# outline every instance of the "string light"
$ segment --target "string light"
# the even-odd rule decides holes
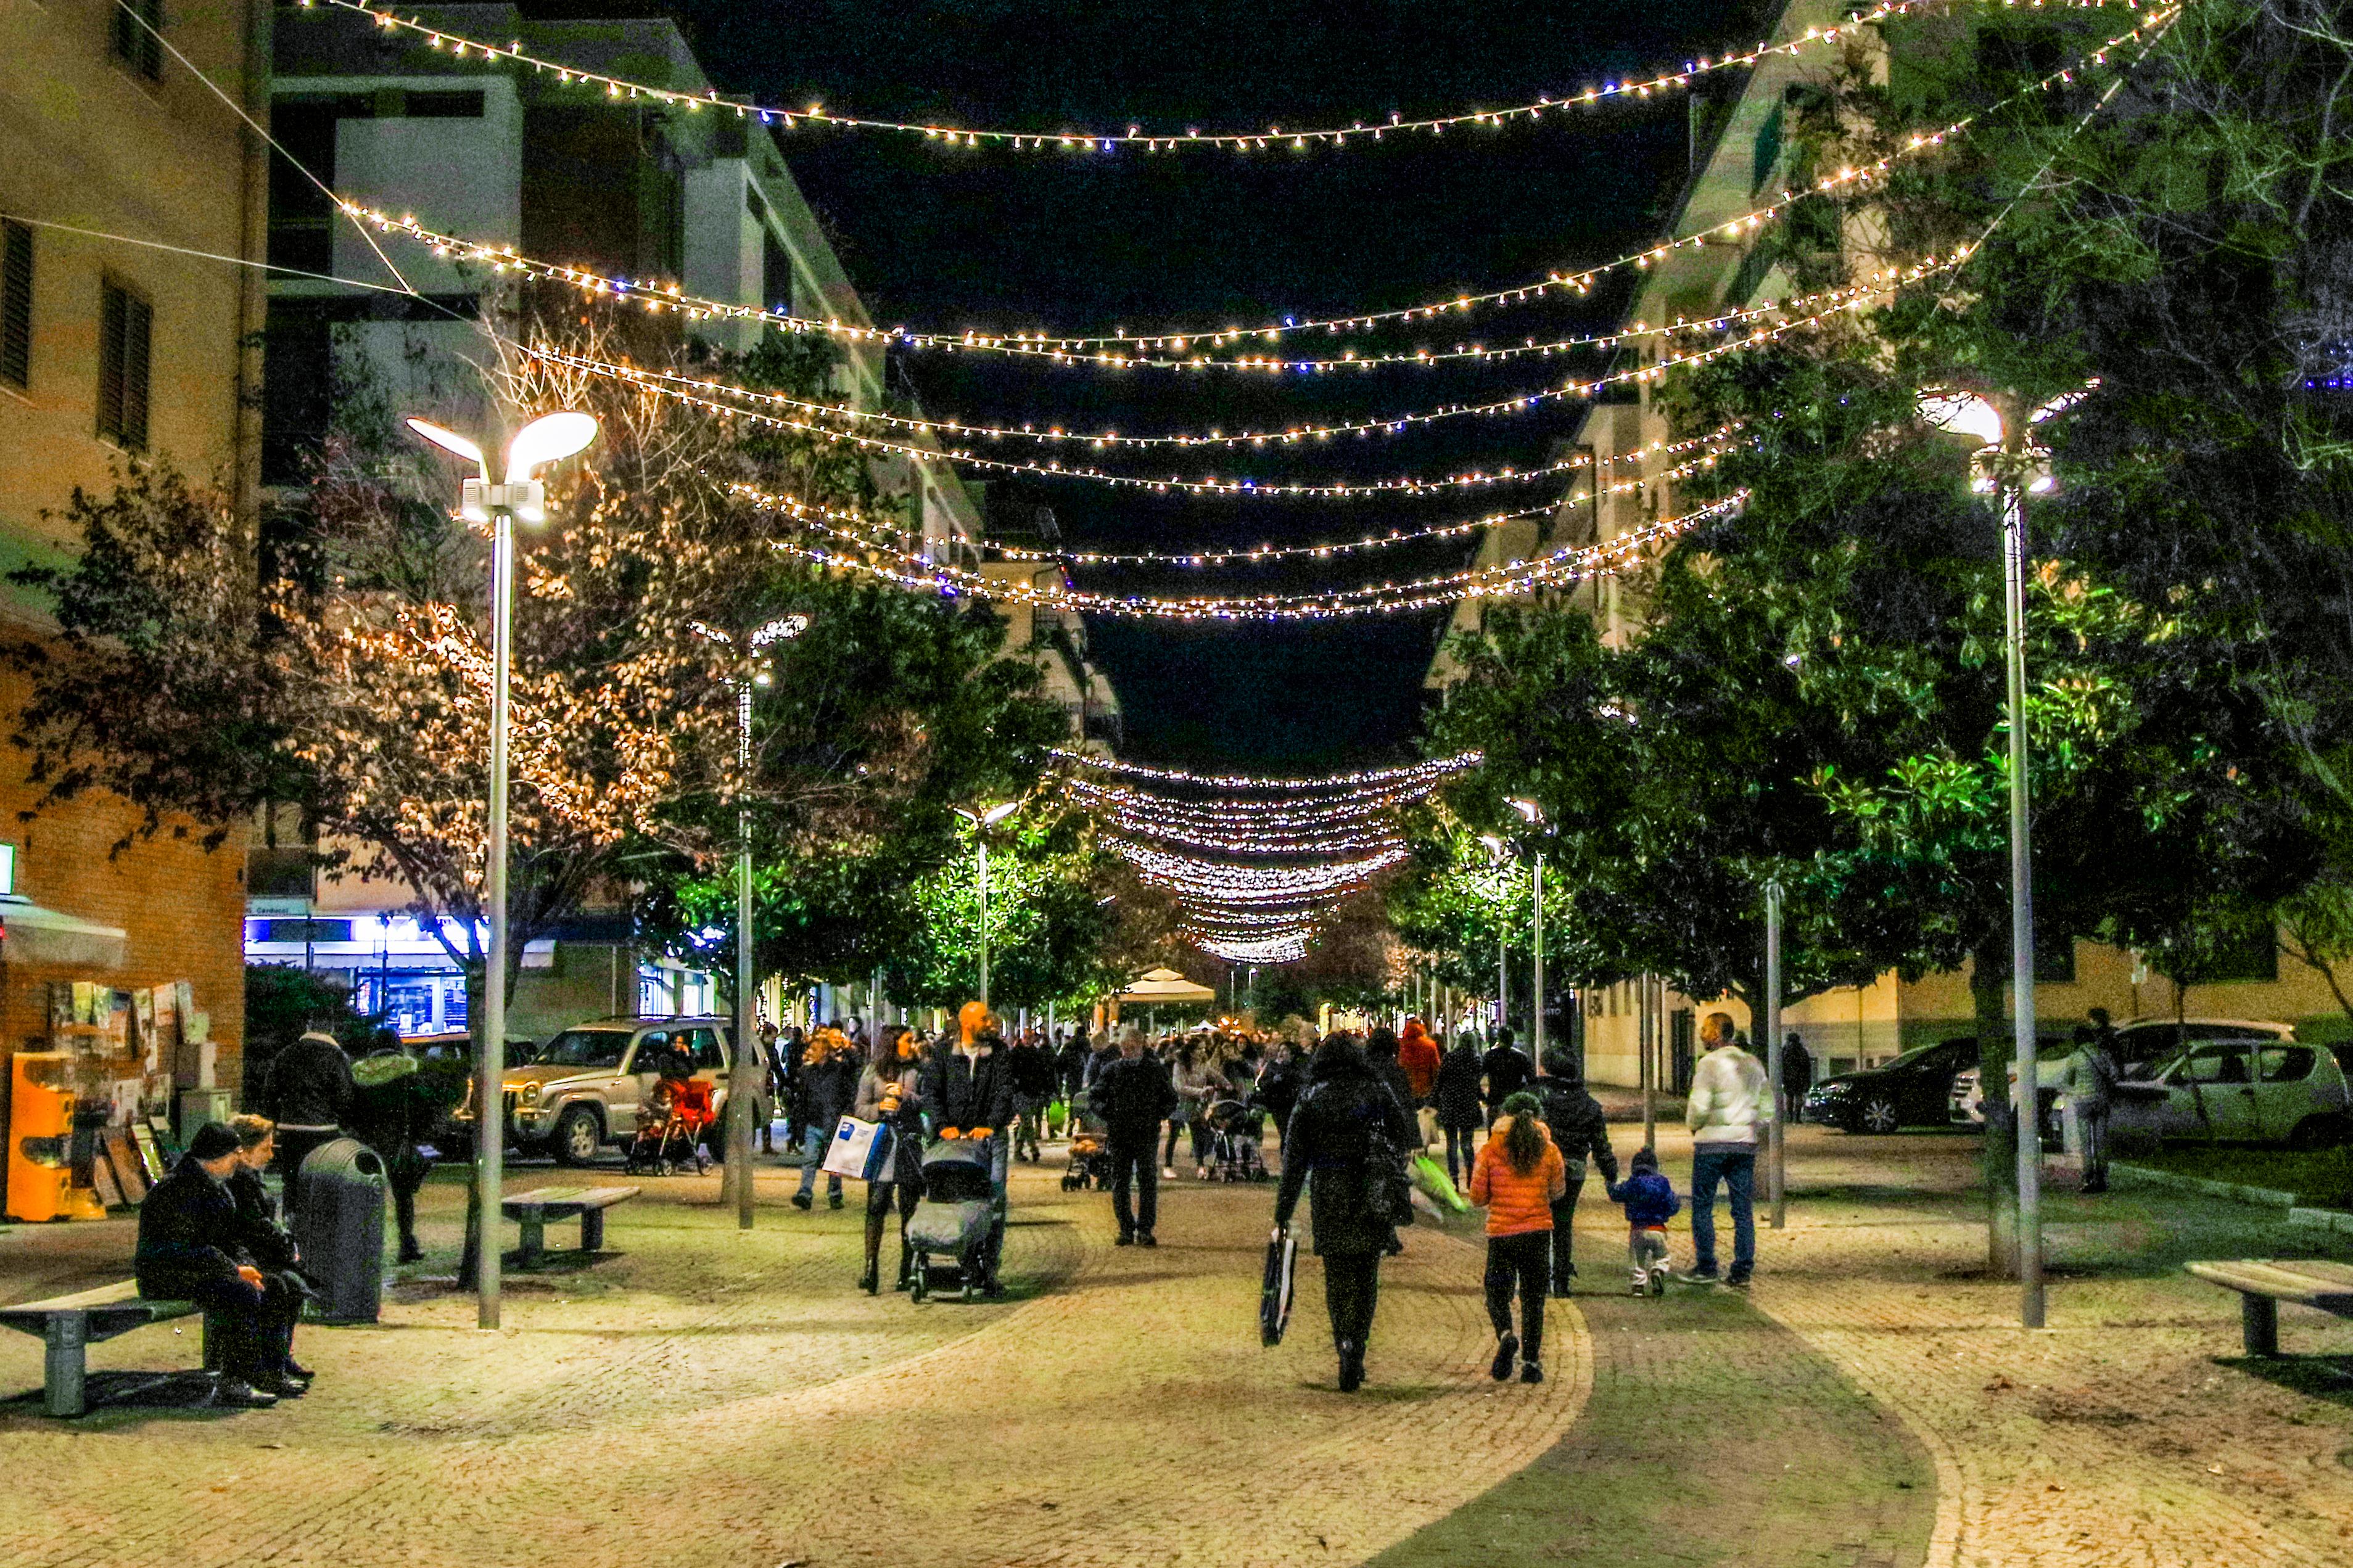
[[[580,268],[561,267],[522,256],[511,247],[481,244],[426,228],[411,216],[396,217],[346,200],[342,210],[386,232],[405,234],[443,255],[574,286],[590,294],[633,301],[656,313],[668,310],[694,320],[758,321],[796,334],[815,332],[906,347],[1036,355],[1056,362],[1134,367],[1142,363],[1133,352],[1219,348],[1244,342],[1276,342],[1293,333],[1319,331],[1335,334],[1568,294],[1585,295],[1602,276],[1625,268],[1647,268],[1684,249],[1746,243],[1758,228],[1815,195],[1844,193],[1872,182],[1905,160],[1943,148],[2016,101],[2073,81],[2077,73],[2108,64],[2107,55],[2179,16],[2179,4],[2146,14],[2136,26],[1988,107],[1932,132],[1915,132],[1899,148],[1867,164],[1841,167],[1770,203],[1696,233],[1677,237],[1577,272],[1554,272],[1535,282],[1388,310],[1324,317],[1290,317],[1255,326],[1103,334],[944,332],[819,320],[685,294],[675,285],[635,283]],[[1198,353],[1187,364],[1232,363]]]
[[[1155,768],[1143,764],[1058,748],[1050,752],[1057,759],[1081,768],[1130,777],[1221,790],[1281,794],[1320,794],[1335,791],[1353,791],[1366,785],[1411,784],[1478,766],[1483,756],[1477,751],[1393,768],[1301,778],[1286,778],[1249,775],[1215,775]]]
[[[1450,128],[1503,126],[1616,104],[1639,102],[1687,88],[1693,80],[1722,70],[1748,68],[1774,56],[1799,57],[1808,47],[1828,47],[1873,26],[1936,5],[1937,0],[1887,0],[1834,27],[1809,29],[1803,37],[1757,45],[1754,49],[1685,62],[1680,68],[1607,82],[1579,92],[1490,110],[1469,110],[1410,120],[1396,114],[1377,122],[1286,130],[1273,121],[1263,132],[1152,132],[1134,124],[1114,134],[1076,130],[1044,132],[899,121],[828,111],[821,102],[793,108],[723,99],[714,89],[694,94],[588,69],[526,52],[519,41],[496,44],[399,15],[369,0],[327,0],[328,5],[368,16],[385,30],[408,30],[459,58],[521,66],[611,98],[646,100],[697,112],[708,110],[789,130],[808,127],[900,134],[953,147],[1000,146],[1017,150],[1096,153],[1139,148],[1148,153],[1199,148],[1240,152],[1351,146],[1411,133],[1442,137]],[[2096,8],[2106,0],[2067,0],[2072,8]]]

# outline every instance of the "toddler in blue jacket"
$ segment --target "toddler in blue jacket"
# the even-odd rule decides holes
[[[1668,1277],[1666,1224],[1680,1209],[1680,1201],[1670,1182],[1659,1173],[1656,1152],[1646,1146],[1632,1155],[1626,1181],[1607,1184],[1609,1199],[1623,1205],[1629,1224],[1632,1295],[1663,1296]]]

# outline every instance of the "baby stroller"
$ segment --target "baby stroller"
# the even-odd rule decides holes
[[[1069,1165],[1061,1182],[1063,1191],[1109,1187],[1112,1176],[1106,1123],[1092,1111],[1091,1091],[1082,1090],[1071,1096],[1070,1110],[1072,1129],[1069,1154]]]
[[[689,1167],[699,1175],[708,1167],[702,1142],[715,1120],[710,1084],[691,1078],[661,1079],[639,1120],[638,1130],[626,1150],[626,1169],[632,1173],[673,1173]]]
[[[1261,1152],[1264,1113],[1240,1100],[1228,1099],[1211,1102],[1204,1116],[1210,1131],[1211,1180],[1265,1182],[1270,1177]]]
[[[934,1292],[951,1286],[960,1287],[963,1299],[971,1300],[985,1286],[986,1257],[993,1217],[993,1192],[988,1142],[984,1140],[942,1141],[923,1152],[923,1192],[904,1233],[913,1257],[910,1282],[911,1298],[919,1302]]]

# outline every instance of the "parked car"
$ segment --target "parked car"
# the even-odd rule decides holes
[[[1804,1102],[1807,1119],[1833,1124],[1851,1133],[1890,1133],[1905,1126],[1944,1125],[1949,1121],[1948,1106],[1955,1074],[1977,1061],[1977,1043],[1973,1037],[1957,1037],[1911,1050],[1879,1067],[1825,1079],[1812,1088]]]
[[[607,1145],[627,1140],[637,1131],[641,1109],[658,1083],[656,1063],[674,1049],[684,1051],[693,1065],[693,1078],[711,1083],[713,1107],[723,1113],[709,1136],[712,1156],[723,1159],[723,1114],[733,1058],[729,1021],[715,1017],[611,1018],[583,1023],[558,1033],[525,1064],[509,1067],[502,1079],[502,1096],[510,1141],[522,1152],[544,1152],[569,1165],[589,1164]],[[771,1111],[765,1082],[754,1115],[764,1117]],[[471,1105],[459,1114],[470,1121]]]
[[[2116,1028],[2114,1047],[2121,1080],[2151,1081],[2179,1054],[2184,1042],[2264,1037],[2293,1040],[2295,1028],[2287,1024],[2269,1021],[2160,1017],[2132,1020]],[[2043,1036],[2038,1042],[2038,1074],[2046,1137],[2056,1137],[2055,1090],[2049,1086],[2074,1052],[2073,1041]],[[1951,1120],[1982,1125],[1984,1118],[1978,1072],[1974,1063],[1954,1081]],[[2013,1064],[2009,1074],[2014,1091],[2017,1072]]]
[[[2153,1087],[2128,1081],[2120,1092],[2115,1124],[2172,1138],[2318,1148],[2353,1141],[2353,1099],[2342,1060],[2331,1050],[2268,1033],[2249,1038],[2200,1041],[2190,1045],[2156,1076]]]

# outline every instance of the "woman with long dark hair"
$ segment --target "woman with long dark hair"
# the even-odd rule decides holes
[[[868,1185],[865,1216],[864,1265],[859,1287],[870,1294],[879,1293],[879,1255],[887,1218],[893,1206],[897,1207],[900,1242],[897,1289],[909,1287],[911,1257],[904,1232],[921,1193],[923,1142],[920,1087],[923,1057],[920,1039],[903,1026],[892,1025],[878,1029],[858,1082],[853,1112],[858,1119],[889,1124],[893,1135],[892,1152],[881,1175]]]
[[[1524,1384],[1541,1384],[1545,1303],[1550,1280],[1552,1204],[1566,1195],[1566,1163],[1552,1140],[1536,1097],[1521,1090],[1504,1099],[1496,1128],[1478,1154],[1472,1178],[1470,1201],[1487,1208],[1488,1251],[1484,1282],[1487,1307],[1499,1341],[1490,1374],[1498,1382],[1508,1378],[1516,1357]],[[1516,1287],[1521,1310],[1520,1332],[1514,1335],[1510,1304]]]
[[[1377,1306],[1378,1262],[1395,1242],[1394,1226],[1402,1216],[1391,1205],[1398,1152],[1409,1148],[1415,1131],[1406,1111],[1345,1035],[1334,1035],[1316,1050],[1309,1073],[1309,1086],[1294,1110],[1284,1141],[1283,1171],[1274,1215],[1277,1234],[1287,1228],[1303,1191],[1311,1196],[1314,1250],[1323,1262],[1326,1301],[1338,1363],[1338,1387],[1351,1393],[1364,1381],[1366,1345]]]

